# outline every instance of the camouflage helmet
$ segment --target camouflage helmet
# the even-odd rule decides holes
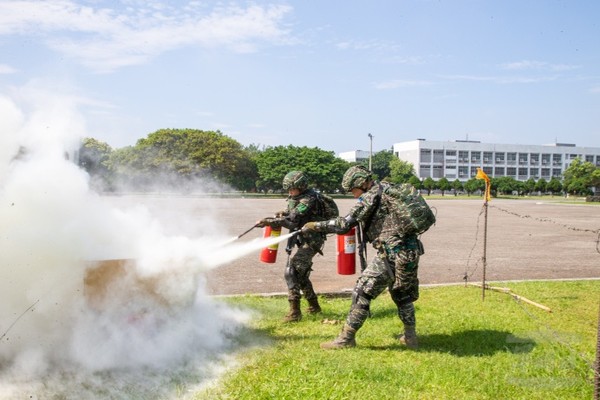
[[[283,186],[284,190],[294,189],[305,190],[308,186],[308,179],[302,171],[292,171],[285,175],[283,182]]]
[[[360,165],[356,165],[349,168],[344,174],[342,181],[342,188],[347,192],[351,191],[353,188],[357,188],[361,187],[364,183],[372,179],[372,175],[370,171],[365,167]]]

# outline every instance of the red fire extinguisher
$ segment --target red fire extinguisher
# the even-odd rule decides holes
[[[351,228],[351,230],[344,234],[337,235],[338,242],[337,243],[337,272],[341,275],[351,275],[355,274],[356,235],[355,234],[355,228]]]
[[[260,257],[260,261],[267,263],[275,263],[277,255],[278,248],[279,242],[274,244],[266,247],[261,251]],[[281,227],[275,228],[268,226],[264,227],[264,238],[275,237],[280,236],[281,232]]]

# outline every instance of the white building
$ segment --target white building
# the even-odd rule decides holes
[[[369,158],[369,151],[356,150],[355,151],[343,152],[338,154],[338,157],[346,161],[351,162],[358,162],[366,160],[370,159]]]
[[[478,141],[429,141],[422,139],[411,141],[393,144],[393,153],[402,160],[413,164],[417,176],[421,179],[430,177],[436,180],[444,176],[451,181],[457,179],[464,181],[474,177],[479,166],[489,177],[511,177],[523,182],[531,178],[536,180],[543,178],[548,181],[553,177],[559,178],[574,158],[579,158],[600,167],[600,148],[584,147],[578,147],[574,144],[557,143],[549,145],[526,145],[494,144],[482,143]]]

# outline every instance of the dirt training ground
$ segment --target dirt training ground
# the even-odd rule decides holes
[[[487,258],[486,280],[600,278],[600,253],[598,249],[598,234],[600,227],[600,206],[563,204],[553,200],[492,200],[489,204],[486,254]],[[466,274],[470,282],[481,283],[484,230],[483,199],[466,199],[432,199],[427,202],[437,210],[437,223],[421,237],[426,251],[420,260],[420,284],[461,283]],[[160,218],[170,232],[178,234],[181,229],[192,231],[200,225],[211,224],[220,231],[236,236],[245,231],[261,218],[271,216],[277,211],[285,208],[285,199],[214,199],[191,197],[124,196],[108,198],[113,204],[143,203]],[[287,257],[284,242],[280,246],[276,264],[265,264],[259,261],[259,251],[209,272],[206,278],[209,293],[219,295],[286,292],[283,273]],[[336,235],[329,235],[324,250],[324,256],[315,256],[311,278],[318,293],[345,291],[352,288],[358,275],[338,275],[336,263]],[[352,199],[337,200],[340,211],[343,216],[356,201]],[[255,229],[240,240],[247,240],[262,236],[262,229]],[[374,256],[374,250],[368,246],[368,257]]]

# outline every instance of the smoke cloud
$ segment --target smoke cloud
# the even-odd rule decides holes
[[[249,312],[232,308],[207,295],[204,289],[203,272],[268,245],[263,239],[240,243],[228,237],[169,235],[144,206],[116,207],[89,189],[89,176],[72,161],[86,124],[79,116],[74,99],[24,87],[17,96],[0,95],[0,270],[0,399],[27,398],[167,398],[182,397],[218,376],[220,370],[228,365],[236,348],[236,337],[249,318]]]

